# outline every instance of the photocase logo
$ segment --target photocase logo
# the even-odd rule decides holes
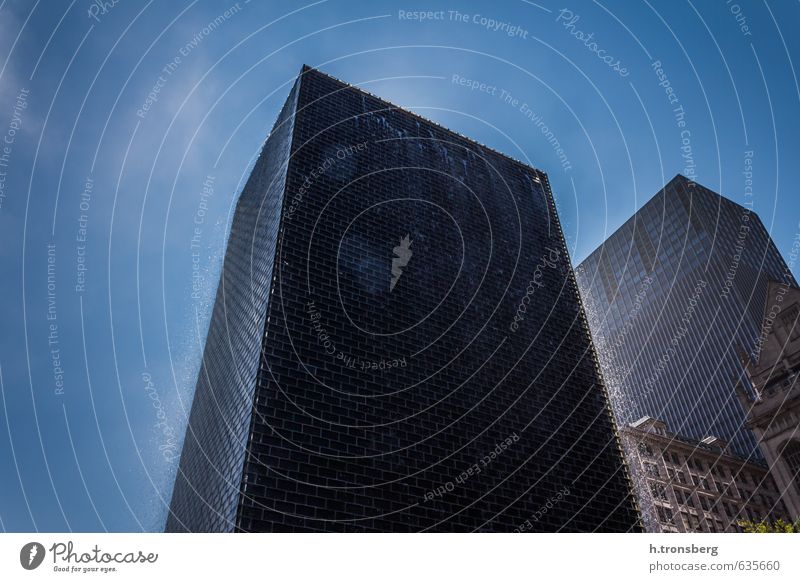
[[[40,566],[45,557],[45,549],[43,545],[37,542],[30,542],[23,546],[20,552],[20,562],[23,568],[27,570],[33,570]]]
[[[408,263],[413,254],[410,248],[413,241],[410,240],[410,236],[408,233],[406,236],[400,239],[400,244],[392,249],[395,256],[392,260],[392,276],[390,284],[390,292],[393,290],[399,279],[402,274],[402,270]]]

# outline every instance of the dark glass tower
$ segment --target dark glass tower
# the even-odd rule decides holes
[[[638,528],[638,518],[546,175],[307,66],[298,78],[237,204],[168,519],[167,531],[625,531]]]
[[[665,421],[674,432],[699,440],[712,435],[727,441],[735,452],[761,461],[761,455],[750,432],[744,426],[744,415],[733,390],[743,370],[738,356],[741,349],[751,353],[759,336],[769,279],[796,283],[757,214],[680,175],[678,175],[575,269],[605,379],[619,424],[627,424],[647,415]]]

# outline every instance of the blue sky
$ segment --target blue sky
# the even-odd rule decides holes
[[[312,65],[549,173],[574,263],[579,262],[677,173],[694,173],[696,180],[740,203],[751,178],[755,208],[787,259],[800,226],[798,147],[800,91],[793,63],[800,63],[800,42],[791,32],[800,19],[800,3],[623,1],[385,2],[117,2],[0,2],[0,236],[2,332],[0,336],[0,529],[11,531],[133,531],[162,529],[233,203],[303,62]],[[408,14],[422,10],[435,12],[422,22]]]

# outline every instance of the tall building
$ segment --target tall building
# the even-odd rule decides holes
[[[647,416],[663,420],[674,432],[699,441],[710,434],[729,442],[731,451],[757,461],[764,460],[751,433],[745,426],[745,415],[736,398],[734,388],[743,371],[737,352],[737,344],[751,352],[760,333],[763,307],[770,279],[795,284],[793,277],[756,213],[735,203],[679,174],[577,267],[576,274],[604,376],[619,425],[625,425]]]
[[[772,281],[769,287],[763,311],[763,326],[753,354],[744,354],[747,376],[737,387],[737,394],[747,419],[747,425],[753,432],[779,488],[781,496],[793,520],[800,519],[800,386],[797,381],[800,376],[800,289]]]
[[[646,417],[621,428],[621,439],[625,452],[632,461],[630,466],[634,482],[641,491],[637,492],[645,528],[649,532],[742,532],[741,522],[774,521],[778,519],[788,519],[790,513],[781,497],[780,487],[765,466],[732,453],[728,450],[727,443],[712,435],[698,442],[669,432],[667,425],[658,419]]]
[[[638,516],[546,175],[334,78],[304,66],[238,201],[167,521],[167,531],[625,531],[639,529]]]

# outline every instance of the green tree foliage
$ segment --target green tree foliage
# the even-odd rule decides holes
[[[779,519],[771,522],[764,520],[759,522],[747,521],[740,521],[738,526],[742,527],[745,533],[800,533],[800,519],[794,522],[788,522],[782,519]]]

